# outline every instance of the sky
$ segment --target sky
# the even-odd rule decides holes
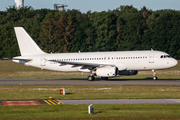
[[[68,3],[68,7],[65,8],[68,9],[75,9],[79,10],[84,13],[85,13],[90,10],[92,12],[96,11],[98,12],[110,10],[116,9],[122,5],[132,5],[139,10],[144,6],[148,9],[150,10],[150,9],[154,11],[157,10],[165,9],[180,10],[180,0],[24,0],[24,5],[27,6],[31,6],[35,9],[40,9],[44,8],[49,9],[54,9],[53,4],[54,3],[60,3],[60,4],[64,3],[64,4]],[[0,6],[0,11],[6,11],[6,7],[7,8],[10,6],[14,6],[15,4],[14,0],[0,0],[1,1]]]

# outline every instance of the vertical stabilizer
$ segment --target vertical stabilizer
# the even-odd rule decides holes
[[[15,27],[15,29],[14,27],[15,31],[19,47],[21,54],[21,56],[35,55],[46,54],[46,53],[42,51],[39,47],[29,35],[24,29],[25,28],[19,27]]]

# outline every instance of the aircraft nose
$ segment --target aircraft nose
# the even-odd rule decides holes
[[[175,59],[174,58],[171,62],[172,67],[176,66],[178,63],[179,62]]]

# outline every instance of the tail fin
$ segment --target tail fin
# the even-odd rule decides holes
[[[24,29],[25,28],[19,27],[15,27],[14,29],[15,31],[18,43],[21,54],[21,56],[31,55],[35,55],[44,54],[46,53],[42,51],[34,41]]]

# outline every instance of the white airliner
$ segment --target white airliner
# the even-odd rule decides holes
[[[55,71],[76,72],[90,72],[90,76],[88,76],[88,81],[92,81],[96,78],[93,76],[99,76],[103,79],[105,80],[109,78],[110,77],[114,77],[118,75],[135,75],[139,72],[137,71],[152,70],[153,72],[153,79],[156,80],[157,78],[155,75],[155,70],[164,69],[170,68],[175,66],[179,63],[174,58],[170,57],[170,55],[164,52],[158,51],[149,50],[145,51],[124,51],[102,52],[88,52],[66,53],[47,53],[43,52],[28,34],[22,27],[14,27],[21,55],[13,58],[13,61],[19,63],[29,66],[37,67],[43,69],[51,70]]]

